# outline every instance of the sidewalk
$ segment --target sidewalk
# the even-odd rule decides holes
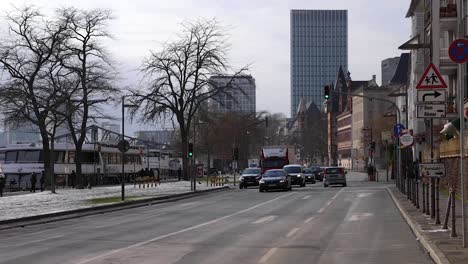
[[[67,211],[78,209],[94,207],[120,202],[121,186],[117,186],[95,187],[91,189],[58,189],[56,194],[53,194],[48,191],[15,195],[0,198],[0,207],[2,212],[0,215],[0,220],[6,220]],[[125,188],[125,195],[128,200],[134,200],[165,196],[190,192],[190,182],[186,181],[170,182],[163,183],[159,186],[146,188],[135,188],[133,184],[127,184]],[[203,184],[197,184],[197,190],[202,190],[216,188],[217,186],[210,187]]]
[[[440,217],[441,225],[435,225],[435,219],[431,219],[430,216],[422,213],[422,188],[419,188],[420,198],[420,209],[417,209],[410,200],[393,185],[388,189],[403,216],[410,226],[420,242],[431,255],[436,263],[451,263],[455,264],[468,263],[468,249],[462,247],[461,234],[461,201],[456,200],[456,230],[459,237],[453,238],[450,237],[451,229],[451,223],[449,220],[449,230],[444,230],[441,228],[444,221],[447,205],[448,195],[440,192],[439,197]]]

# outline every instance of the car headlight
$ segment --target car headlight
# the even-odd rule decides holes
[[[265,183],[265,181],[264,180],[260,180],[259,183]]]
[[[286,180],[282,179],[281,181],[280,179],[280,183],[284,183]]]
[[[240,176],[239,179],[239,181],[243,181],[243,176]]]

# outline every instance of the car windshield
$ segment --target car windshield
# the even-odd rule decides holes
[[[343,168],[327,168],[326,171],[327,174],[338,174],[343,173]]]
[[[285,170],[289,173],[301,173],[302,171],[301,167],[299,166],[292,166],[290,167],[285,167],[284,170]]]
[[[309,174],[313,172],[313,170],[311,169],[306,169],[305,168],[304,173],[308,173]]]
[[[262,169],[256,168],[248,168],[244,170],[242,174],[260,174],[261,170]]]
[[[265,178],[282,177],[286,176],[285,175],[284,171],[268,171],[262,176]]]

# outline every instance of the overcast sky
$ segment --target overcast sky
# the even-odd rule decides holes
[[[164,42],[171,39],[179,31],[181,22],[201,17],[208,18],[216,18],[233,29],[229,32],[232,48],[229,55],[234,66],[251,64],[250,72],[256,80],[257,88],[257,110],[267,110],[271,112],[280,112],[290,115],[290,75],[289,18],[291,9],[348,9],[348,17],[349,69],[354,80],[369,80],[374,73],[380,83],[380,64],[382,59],[400,55],[397,47],[410,37],[410,20],[405,18],[410,0],[243,0],[98,0],[31,0],[27,1],[15,0],[0,0],[0,10],[7,11],[12,9],[12,5],[20,6],[31,3],[49,13],[58,7],[73,6],[80,8],[106,8],[112,10],[115,18],[111,25],[110,30],[115,37],[109,49],[118,63],[122,78],[122,84],[137,85],[136,70],[151,50],[158,51]],[[147,127],[135,124],[129,128],[133,131]],[[1,23],[0,28],[5,29],[5,24]]]

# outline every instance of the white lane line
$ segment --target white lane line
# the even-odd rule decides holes
[[[126,250],[141,246],[147,244],[169,237],[200,228],[206,226],[213,224],[218,222],[232,217],[255,209],[283,198],[294,194],[296,193],[290,193],[283,195],[265,202],[256,205],[228,215],[206,222],[193,226],[173,232],[144,241],[134,244],[121,248],[109,251],[109,252],[102,254],[77,262],[76,264],[83,264],[103,258],[120,252]]]
[[[127,220],[109,224],[96,227],[93,229],[100,229],[108,227],[115,226],[127,223],[134,221],[140,221],[148,219],[153,219],[151,218],[163,215],[168,214],[167,212],[160,212],[162,213],[155,214],[147,217],[141,218],[140,218],[137,220],[131,220],[127,219]]]
[[[309,223],[315,219],[315,217],[313,216],[309,218],[304,221],[305,223]]]
[[[288,238],[290,238],[291,237],[299,231],[299,228],[294,228],[285,236]]]
[[[272,255],[279,249],[277,248],[271,248],[271,249],[267,251],[267,252],[259,261],[259,263],[267,263],[267,262]]]
[[[19,244],[12,245],[13,247],[17,247],[31,244],[45,241],[54,239],[59,238],[65,236],[63,235],[59,235],[61,236],[56,236],[42,239],[38,240],[31,241]]]
[[[312,195],[309,195],[305,196],[301,199],[304,199],[305,200],[310,198],[311,196]]]
[[[276,217],[277,216],[269,216],[261,218],[254,222],[252,223],[255,224],[260,224],[273,221]]]
[[[317,213],[321,214],[322,213],[327,209],[325,208],[328,208],[332,203],[344,190],[344,188],[342,189],[333,196],[325,205],[325,206],[318,210]]]

